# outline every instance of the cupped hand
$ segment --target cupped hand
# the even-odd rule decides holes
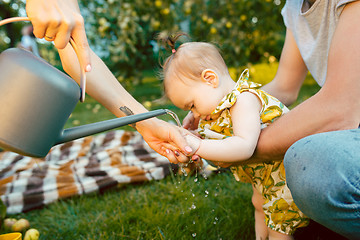
[[[189,157],[187,155],[191,154],[193,151],[186,141],[184,137],[181,132],[181,128],[156,118],[143,121],[136,124],[136,128],[143,137],[150,147],[160,154],[168,158],[170,162],[174,163],[176,164],[180,162],[185,163],[189,161]]]
[[[85,68],[85,71],[91,71],[90,54],[90,48],[86,36],[83,17],[81,16],[78,4],[76,0],[27,0],[26,5],[26,12],[34,28],[33,34],[38,38],[44,38],[48,41],[53,41],[57,49],[64,49],[70,40],[70,36],[73,39],[77,46],[82,64]]]

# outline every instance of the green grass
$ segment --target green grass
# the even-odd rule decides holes
[[[206,179],[198,176],[187,176],[171,175],[162,180],[142,184],[128,185],[107,191],[103,193],[94,193],[58,201],[44,208],[12,216],[18,218],[23,217],[28,219],[33,227],[40,231],[40,239],[177,239],[255,239],[253,209],[251,203],[251,186],[241,183],[237,183],[229,172],[224,172],[213,175]],[[149,109],[168,108],[177,113],[181,119],[187,114],[167,102],[149,102],[162,97],[161,83],[153,77],[151,77],[151,72],[142,85],[129,90],[137,100],[147,105]],[[88,96],[84,103],[79,103],[66,125],[68,127],[114,118],[111,113]],[[253,80],[265,83],[272,79],[276,71],[277,64],[260,64],[254,66]],[[316,92],[319,88],[309,76],[305,82],[296,105]],[[172,119],[168,116],[160,117],[167,121]]]
[[[207,180],[201,177],[195,182],[196,176],[187,177],[171,176],[163,180],[139,185],[131,185],[115,190],[109,190],[102,194],[91,194],[83,196],[75,197],[52,204],[41,210],[35,210],[19,216],[29,219],[33,227],[37,228],[41,233],[41,239],[184,239],[192,239],[192,235],[196,234],[196,239],[204,239],[205,235],[209,239],[253,239],[253,211],[251,205],[251,186],[244,184],[235,184],[232,176],[226,172],[209,177]],[[204,192],[208,190],[208,195]]]

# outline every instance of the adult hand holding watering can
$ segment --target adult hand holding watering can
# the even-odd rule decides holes
[[[33,34],[38,38],[45,38],[45,40],[54,42],[56,48],[63,49],[69,42],[71,37],[78,47],[80,61],[82,62],[86,72],[91,71],[90,50],[85,31],[84,24],[84,20],[80,13],[78,4],[76,0],[26,0],[26,12],[34,28]]]

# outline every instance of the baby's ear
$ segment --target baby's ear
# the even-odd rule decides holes
[[[219,79],[217,74],[214,70],[210,69],[207,69],[203,70],[201,75],[202,81],[206,82],[205,83],[210,85],[215,88],[217,87],[219,83]]]

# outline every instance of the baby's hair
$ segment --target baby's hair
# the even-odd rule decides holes
[[[172,52],[172,53],[176,52],[175,46],[176,48],[176,43],[179,39],[181,36],[185,36],[189,38],[189,35],[185,33],[181,32],[180,32],[173,35],[164,36],[160,34],[157,37],[159,41],[161,41],[166,48],[169,46],[171,48]]]
[[[158,38],[161,42],[167,44],[165,47],[171,48],[172,53],[164,62],[161,66],[162,68],[162,77],[164,81],[164,85],[166,85],[169,73],[174,74],[172,77],[176,76],[176,78],[184,82],[187,81],[184,79],[190,79],[196,81],[200,80],[203,70],[208,69],[212,69],[218,73],[216,74],[222,75],[229,74],[227,67],[218,49],[214,44],[203,42],[188,42],[181,44],[177,49],[175,45],[181,36],[189,36],[184,33],[177,33],[176,35],[172,35],[161,38]]]

